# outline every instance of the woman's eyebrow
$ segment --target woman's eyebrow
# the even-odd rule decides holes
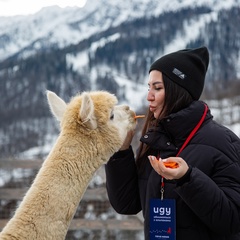
[[[153,85],[153,86],[157,84],[163,84],[163,82],[162,81],[158,81],[151,84]],[[148,83],[148,86],[150,86],[150,83]]]

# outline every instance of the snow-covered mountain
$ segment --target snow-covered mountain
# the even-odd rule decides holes
[[[163,54],[183,48],[205,45],[210,49],[210,64],[206,82],[206,90],[203,97],[232,97],[239,95],[240,79],[240,0],[226,0],[222,1],[214,0],[133,0],[125,2],[118,0],[88,1],[84,8],[60,8],[56,6],[45,8],[33,15],[10,17],[0,17],[0,93],[1,97],[0,106],[0,147],[1,157],[28,151],[30,148],[36,152],[44,152],[45,147],[59,131],[51,119],[44,94],[45,89],[54,91],[67,101],[73,95],[80,91],[100,89],[108,90],[116,94],[120,102],[130,105],[134,110],[141,112],[146,104],[146,95],[147,89],[146,80],[149,66],[152,61]]]
[[[94,34],[101,32],[110,28],[118,26],[122,23],[140,18],[149,18],[153,16],[157,16],[165,12],[180,11],[185,8],[193,8],[205,6],[212,10],[209,13],[203,14],[200,18],[193,21],[185,28],[186,34],[180,41],[177,38],[165,48],[165,52],[169,52],[177,48],[183,48],[192,38],[196,38],[200,29],[208,22],[212,20],[216,21],[218,12],[224,9],[228,9],[240,5],[240,0],[225,0],[221,1],[215,0],[174,0],[172,1],[164,0],[160,2],[157,0],[133,0],[124,2],[117,0],[112,1],[106,0],[100,0],[96,1],[87,1],[86,5],[82,8],[73,7],[63,8],[56,6],[44,8],[34,15],[10,17],[0,17],[0,61],[18,53],[23,53],[19,56],[26,58],[42,49],[55,48],[62,48],[72,44],[76,44],[81,41],[88,38]]]

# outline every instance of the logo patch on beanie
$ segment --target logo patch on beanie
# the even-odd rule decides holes
[[[176,68],[174,68],[172,72],[180,78],[183,79],[187,78],[186,77],[186,75]]]

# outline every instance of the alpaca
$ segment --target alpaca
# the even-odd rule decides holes
[[[65,239],[70,223],[76,211],[76,209],[90,181],[96,171],[102,164],[106,163],[112,154],[120,149],[128,131],[135,128],[136,122],[134,119],[135,113],[127,106],[117,105],[117,99],[114,95],[104,91],[85,92],[76,96],[67,104],[53,92],[47,90],[47,98],[52,113],[60,123],[60,132],[55,145],[42,165],[31,186],[27,192],[12,218],[9,221],[0,234],[0,240],[39,240],[52,239],[56,240]]]

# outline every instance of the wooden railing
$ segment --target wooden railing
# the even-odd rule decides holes
[[[140,216],[133,216],[131,217],[124,217],[123,219],[115,218],[108,219],[104,220],[100,219],[91,220],[83,218],[74,218],[71,223],[69,230],[73,231],[74,230],[88,229],[95,230],[116,230],[116,229],[120,230],[143,231],[143,224]],[[2,170],[11,171],[18,168],[25,169],[39,169],[42,163],[42,160],[0,160],[0,169]],[[0,189],[0,200],[9,201],[16,200],[21,201],[24,195],[30,186],[26,187],[16,188],[12,188],[2,186]],[[105,187],[98,187],[93,189],[87,189],[80,203],[84,202],[95,201],[104,202],[108,202],[107,194]],[[0,216],[0,231],[5,226],[9,219],[5,219]],[[12,213],[13,211],[16,209],[12,209]]]

